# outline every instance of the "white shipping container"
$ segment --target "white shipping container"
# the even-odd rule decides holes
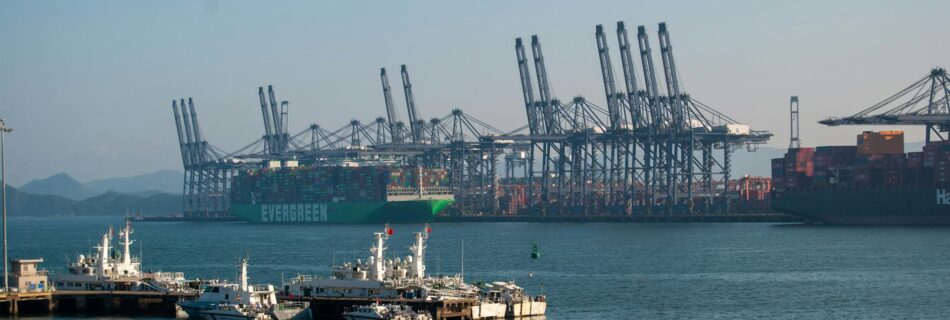
[[[725,133],[729,135],[748,135],[750,132],[750,126],[741,124],[728,124],[726,125],[722,125],[713,127],[713,131],[716,132]]]
[[[699,129],[705,132],[707,131],[711,131],[710,128],[701,121],[697,119],[691,119],[689,120],[690,128],[693,129]]]

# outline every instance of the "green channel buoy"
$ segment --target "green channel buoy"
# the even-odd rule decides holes
[[[533,247],[532,254],[531,252],[531,257],[532,259],[536,259],[540,258],[541,253],[540,252],[537,244],[534,244]]]

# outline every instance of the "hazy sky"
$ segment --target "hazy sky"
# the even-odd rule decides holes
[[[949,1],[670,1],[643,2],[625,1],[582,1],[305,1],[298,2],[182,1],[0,1],[0,115],[15,132],[7,137],[8,178],[13,185],[65,171],[82,181],[182,167],[170,105],[173,98],[194,97],[205,138],[222,149],[234,150],[260,137],[263,131],[257,94],[259,85],[274,84],[278,99],[291,101],[291,132],[296,132],[315,122],[329,128],[339,128],[352,119],[368,121],[385,113],[377,69],[388,66],[392,85],[399,88],[398,66],[408,64],[419,111],[426,119],[445,115],[455,106],[506,131],[522,126],[525,120],[513,46],[515,37],[540,36],[554,93],[563,100],[580,94],[601,105],[604,100],[594,35],[595,24],[605,24],[616,74],[620,75],[615,31],[615,21],[624,20],[630,29],[646,24],[657,55],[656,23],[667,21],[679,71],[686,90],[694,97],[755,128],[774,131],[773,147],[787,147],[789,95],[801,96],[803,144],[852,144],[861,127],[825,128],[814,123],[821,118],[853,114],[893,94],[937,66],[948,66]],[[922,140],[922,129],[913,128],[908,141]],[[402,92],[393,96],[405,120]]]

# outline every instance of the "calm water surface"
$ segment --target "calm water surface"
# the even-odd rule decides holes
[[[464,241],[464,272],[467,280],[514,280],[535,295],[543,290],[549,301],[549,319],[910,319],[947,319],[950,312],[950,228],[877,228],[760,224],[594,224],[540,223],[434,223],[427,262],[430,273],[460,273]],[[235,278],[237,259],[249,254],[251,283],[277,283],[296,274],[328,274],[332,263],[368,257],[372,232],[381,231],[382,225],[251,225],[240,223],[162,223],[136,223],[134,249],[142,252],[145,270],[184,271],[189,278]],[[45,268],[62,273],[66,259],[88,251],[110,224],[121,226],[122,218],[11,218],[10,257],[45,257]],[[388,244],[387,255],[407,256],[412,233],[421,229],[422,225],[394,225],[395,233]],[[539,244],[543,256],[536,260],[529,258],[533,242]]]

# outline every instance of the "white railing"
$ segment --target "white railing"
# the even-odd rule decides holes
[[[420,194],[419,188],[415,187],[387,186],[387,195],[392,196],[411,196]],[[453,194],[450,187],[437,186],[439,187],[423,187],[421,191],[421,195],[442,195]]]

